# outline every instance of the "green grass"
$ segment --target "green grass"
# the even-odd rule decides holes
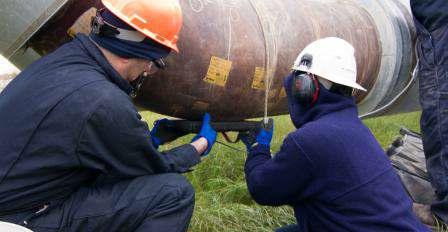
[[[202,163],[197,166],[194,171],[186,175],[196,189],[196,203],[195,210],[190,227],[190,231],[230,232],[235,231],[272,231],[276,228],[295,222],[291,207],[263,207],[256,204],[251,198],[246,188],[244,177],[243,168],[246,155],[242,151],[237,151],[221,144],[216,144],[208,157],[204,158]],[[399,129],[403,126],[418,132],[420,113],[413,113],[369,119],[364,121],[379,141],[383,148],[387,147],[399,133]],[[275,133],[272,145],[272,150],[277,151],[286,135],[295,129],[288,116],[275,117]],[[163,116],[147,112],[142,112],[144,118],[151,126],[154,120]],[[190,142],[191,135],[162,148],[168,149],[181,144]],[[235,149],[245,150],[242,144],[234,144]],[[223,138],[219,136],[218,141],[224,142]]]
[[[402,114],[390,116],[386,116],[364,120],[364,122],[370,129],[383,148],[387,148],[388,145],[392,142],[395,137],[399,136],[399,131],[401,127],[405,127],[414,131],[420,132],[420,125],[419,125],[421,113],[419,112],[412,113]]]

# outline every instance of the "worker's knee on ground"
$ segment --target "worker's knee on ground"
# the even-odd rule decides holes
[[[140,177],[135,180],[139,185],[134,187],[141,187],[136,197],[136,200],[143,204],[147,205],[148,213],[154,212],[158,212],[173,209],[188,207],[194,204],[194,189],[189,181],[183,176],[179,174],[170,173],[170,174],[153,175]]]

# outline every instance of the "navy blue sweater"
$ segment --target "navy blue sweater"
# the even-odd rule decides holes
[[[132,87],[111,66],[98,48],[86,36],[80,35],[73,41],[66,44],[54,52],[32,64],[11,82],[0,95],[0,215],[27,210],[57,200],[65,199],[82,186],[90,184],[101,174],[114,179],[127,179],[162,172],[185,172],[200,161],[199,155],[192,145],[185,145],[162,154],[155,152],[151,147],[151,140],[148,126],[141,118],[128,95]]]
[[[245,167],[246,178],[249,191],[258,204],[274,206],[289,205],[294,207],[295,215],[302,232],[313,231],[430,231],[421,224],[412,212],[412,203],[402,186],[398,176],[393,169],[387,157],[367,127],[359,120],[356,106],[353,99],[329,92],[322,87],[317,103],[309,109],[293,102],[289,88],[292,76],[288,76],[285,82],[289,100],[289,109],[293,123],[298,129],[287,136],[284,141],[279,152],[272,158],[268,147],[261,144],[250,149]]]

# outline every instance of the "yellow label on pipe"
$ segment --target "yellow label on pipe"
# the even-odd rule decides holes
[[[231,70],[232,64],[232,62],[218,57],[212,56],[210,63],[210,65],[206,76],[204,79],[205,82],[223,87],[225,87],[226,84]]]
[[[286,91],[284,87],[282,87],[280,94],[280,98],[286,98],[287,96],[287,95]]]
[[[256,67],[255,70],[254,79],[253,77],[252,87],[253,89],[264,90],[266,89],[265,80],[266,71],[264,68],[260,67]]]

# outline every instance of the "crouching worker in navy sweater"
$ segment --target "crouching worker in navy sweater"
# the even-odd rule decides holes
[[[390,162],[380,146],[369,130],[359,119],[356,104],[351,94],[353,89],[366,90],[356,83],[356,63],[353,47],[347,42],[338,38],[325,38],[313,42],[302,51],[294,65],[294,71],[286,78],[284,85],[287,92],[290,115],[297,130],[291,133],[286,137],[280,150],[275,156],[271,157],[270,149],[273,127],[263,129],[259,132],[239,134],[248,149],[248,155],[245,167],[247,185],[251,195],[258,204],[272,206],[291,205],[294,209],[297,224],[279,229],[277,231],[370,231],[374,232],[397,231],[430,231],[415,216],[412,211],[412,204]]]

